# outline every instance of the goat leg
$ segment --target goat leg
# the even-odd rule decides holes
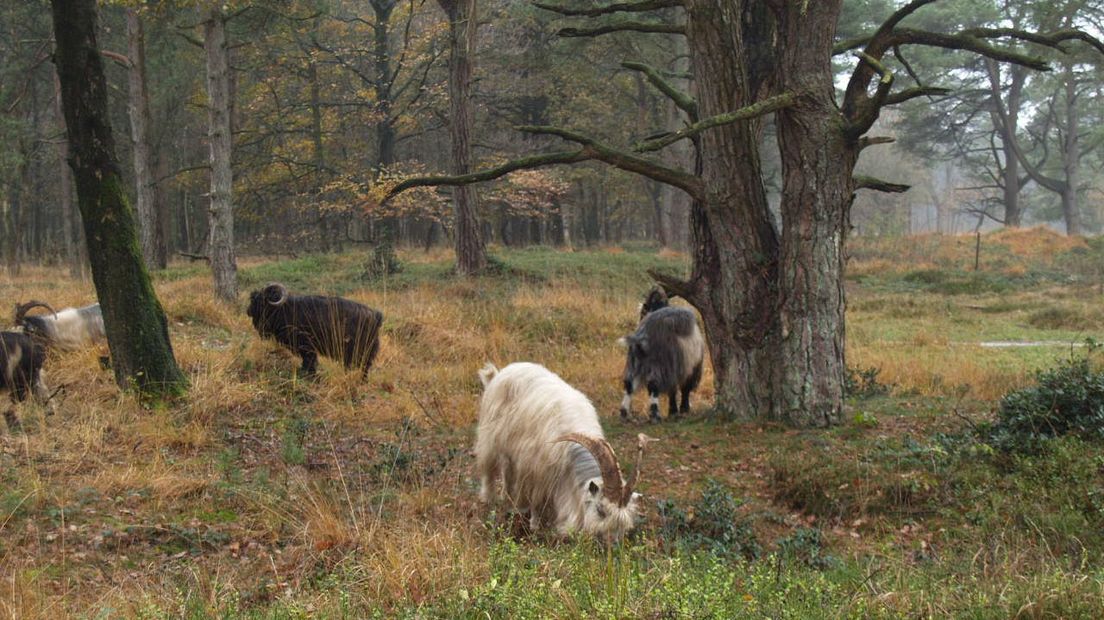
[[[13,404],[13,406],[4,412],[4,417],[8,428],[10,432],[17,432],[21,427],[19,421],[15,413]]]
[[[662,420],[659,413],[659,390],[657,385],[653,382],[649,382],[647,386],[649,397],[649,417],[651,422],[658,423]]]

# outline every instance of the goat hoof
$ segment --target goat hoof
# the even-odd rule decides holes
[[[653,414],[649,416],[649,422],[653,424],[658,424],[662,422],[662,418],[657,414]]]

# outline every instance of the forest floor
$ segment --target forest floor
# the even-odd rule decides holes
[[[384,280],[362,281],[363,253],[241,261],[242,292],[279,280],[296,292],[342,294],[380,309],[386,316],[381,353],[367,381],[326,361],[316,381],[296,379],[297,359],[255,335],[243,309],[215,303],[204,266],[180,264],[154,276],[180,362],[192,380],[190,393],[175,403],[144,403],[119,392],[94,351],[53,355],[47,363],[51,385],[63,385],[56,417],[25,406],[23,432],[0,434],[0,617],[211,618],[401,617],[542,618],[1104,617],[1104,465],[1099,445],[1065,439],[1044,457],[998,458],[971,430],[990,418],[1002,393],[1031,383],[1034,372],[1088,349],[1070,345],[1104,337],[1104,239],[1074,240],[1037,230],[984,235],[976,272],[973,236],[853,240],[848,269],[848,361],[856,377],[842,426],[813,432],[726,421],[711,415],[712,381],[708,371],[689,419],[645,427],[622,423],[616,415],[624,353],[614,340],[633,329],[650,267],[682,273],[685,255],[645,248],[578,251],[496,249],[496,273],[467,281],[451,277],[449,253],[405,252],[403,272]],[[628,541],[614,548],[524,533],[503,509],[491,514],[478,504],[470,450],[480,388],[475,372],[486,360],[501,365],[522,360],[539,361],[593,398],[614,448],[627,455],[640,429],[658,438],[643,458],[646,519]],[[0,280],[4,300],[44,299],[57,307],[90,303],[92,283],[68,279],[59,268],[26,268],[22,276]],[[1033,346],[983,346],[1009,340]]]

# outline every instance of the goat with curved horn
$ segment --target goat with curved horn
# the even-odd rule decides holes
[[[289,296],[288,288],[280,283],[269,283],[264,290],[266,298],[272,293],[275,292],[279,295],[277,299],[268,302],[270,305],[279,306],[285,303]]]
[[[556,443],[565,442],[574,442],[584,447],[596,459],[603,481],[603,494],[609,501],[624,505],[621,500],[623,495],[624,479],[614,452],[607,440],[587,436],[579,433],[571,433],[557,438]]]
[[[609,542],[618,539],[635,526],[639,511],[639,496],[632,491],[639,474],[626,484],[613,449],[606,440],[595,409],[587,397],[544,367],[534,363],[514,363],[500,370],[488,363],[479,373],[484,386],[474,450],[481,479],[480,500],[490,503],[499,479],[504,481],[503,494],[515,509],[529,514],[530,530],[549,525],[562,535],[579,531]]]
[[[48,304],[44,302],[36,300],[31,300],[25,303],[15,305],[14,322],[16,326],[23,325],[27,313],[32,309],[39,307],[44,308],[50,312],[56,320],[58,313]]]
[[[365,305],[340,297],[309,295],[292,295],[282,283],[269,283],[263,289],[251,292],[247,313],[261,337],[270,338],[299,355],[302,359],[301,374],[307,376],[315,374],[320,355],[340,360],[346,369],[361,368],[362,376],[366,376],[379,350],[382,313]]]

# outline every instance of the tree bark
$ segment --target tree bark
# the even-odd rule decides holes
[[[70,146],[70,157],[91,260],[93,278],[103,313],[106,333],[117,383],[123,388],[136,387],[145,393],[160,394],[177,393],[183,389],[186,382],[174,359],[165,316],[154,291],[141,257],[134,215],[124,191],[109,121],[106,82],[96,36],[97,17],[95,0],[53,0],[52,8],[56,47],[55,55]]]
[[[683,296],[700,311],[709,341],[715,375],[717,409],[730,416],[744,419],[772,417],[774,409],[774,386],[780,371],[776,276],[778,271],[779,237],[768,207],[758,151],[760,121],[724,125],[700,135],[696,165],[707,191],[707,199],[694,201],[691,208],[691,244],[694,262],[689,289],[668,291]],[[687,31],[692,75],[701,76],[692,86],[702,118],[724,113],[752,104],[767,87],[763,73],[740,52],[753,41],[771,41],[773,25],[766,19],[752,19],[754,10],[726,0],[697,0],[687,3]]]
[[[802,43],[781,48],[781,89],[804,93],[796,106],[781,110],[776,116],[783,177],[781,204],[783,226],[780,279],[781,372],[777,406],[781,419],[791,425],[801,427],[832,425],[841,421],[845,367],[845,337],[844,244],[854,189],[852,175],[858,154],[855,141],[848,141],[841,130],[831,67],[831,55],[834,42],[832,29],[822,25],[837,23],[840,2],[819,2],[798,9],[791,4],[782,23],[781,40]]]
[[[129,66],[128,71],[128,114],[130,119],[136,190],[136,207],[142,251],[147,266],[152,269],[161,269],[167,267],[167,253],[157,210],[157,186],[153,173],[150,137],[150,113],[146,74],[144,28],[137,8],[129,7],[126,12]]]
[[[237,298],[237,269],[234,245],[231,154],[232,146],[230,87],[227,44],[225,30],[225,18],[217,4],[206,9],[203,23],[207,70],[208,110],[209,127],[208,132],[211,172],[208,246],[207,251],[213,275],[216,297],[227,302],[235,302]]]
[[[450,111],[449,127],[452,146],[452,173],[457,174],[468,174],[472,168],[472,130],[474,123],[471,103],[473,66],[477,26],[476,15],[476,0],[437,0],[449,19],[450,31],[449,89]],[[485,269],[487,263],[485,249],[477,216],[478,209],[477,195],[473,187],[465,185],[453,188],[455,215],[457,273],[463,275],[476,274]]]
[[[1065,81],[1064,85],[1066,129],[1062,149],[1062,164],[1065,178],[1061,194],[1062,211],[1066,226],[1067,235],[1074,236],[1083,234],[1078,194],[1079,186],[1079,170],[1081,157],[1080,136],[1080,112],[1078,104],[1077,79],[1073,72],[1073,65],[1067,62],[1064,67]]]
[[[79,248],[79,244],[75,236],[75,221],[79,216],[74,206],[72,171],[68,165],[69,153],[68,139],[57,140],[57,147],[59,166],[57,171],[61,213],[63,239],[64,243],[66,262],[69,267],[70,276],[74,278],[82,277],[84,273],[82,257]],[[54,81],[55,85],[54,112],[62,131],[65,131],[65,120],[62,105],[61,87],[55,73]]]

